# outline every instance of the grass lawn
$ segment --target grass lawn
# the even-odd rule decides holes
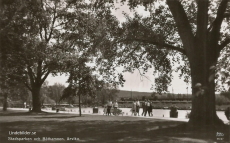
[[[0,143],[14,142],[39,142],[52,143],[56,142],[60,143],[83,142],[94,142],[101,143],[118,142],[131,143],[135,142],[139,143],[142,142],[147,143],[154,142],[169,143],[192,142],[196,143],[201,142],[217,142],[217,132],[219,140],[224,133],[225,142],[229,141],[229,127],[202,130],[198,128],[192,130],[187,128],[185,122],[173,121],[156,119],[132,117],[92,115],[84,115],[81,117],[75,114],[51,113],[30,113],[23,111],[16,111],[10,110],[6,112],[0,111]],[[25,137],[33,139],[30,141],[11,141],[14,139],[25,139]],[[44,136],[47,139],[55,139],[60,141],[43,140]],[[21,132],[22,135],[14,135],[15,131]],[[67,140],[69,136],[74,141]],[[25,135],[26,130],[29,135]],[[34,140],[38,138],[38,141]]]

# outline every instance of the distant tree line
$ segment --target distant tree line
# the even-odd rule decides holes
[[[129,101],[138,100],[142,101],[146,100],[157,101],[167,100],[165,101],[191,101],[192,99],[192,95],[190,94],[175,94],[171,93],[161,94],[153,93],[149,96],[143,96],[139,95],[139,96],[134,98],[128,97],[121,97],[120,100],[123,101]],[[216,105],[226,105],[230,104],[230,92],[223,92],[220,94],[216,95]]]

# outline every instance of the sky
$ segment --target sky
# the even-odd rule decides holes
[[[151,70],[150,70],[146,73],[146,77],[141,77],[138,71],[134,71],[133,73],[127,73],[129,72],[124,73],[124,78],[126,81],[123,87],[120,86],[119,89],[122,90],[132,91],[147,92],[152,92],[155,90],[151,90],[152,84],[154,84],[154,77]],[[191,93],[191,85],[187,85],[183,80],[184,79],[180,79],[177,73],[173,73],[173,77],[174,76],[172,81],[171,86],[168,87],[168,92],[178,94],[176,93],[183,94]],[[60,83],[65,85],[66,87],[68,84],[66,81],[68,77],[63,74],[64,75],[59,75],[54,77],[50,75],[47,79],[49,85],[52,85],[56,83]],[[188,90],[187,92],[187,88],[188,86]]]
[[[149,70],[146,74],[146,76],[147,78],[141,76],[137,70],[132,73],[124,73],[124,78],[126,81],[123,87],[120,86],[119,89],[122,90],[134,91],[145,92],[152,92],[155,90],[150,90],[152,86],[153,83],[154,85],[154,76],[152,75],[153,71]],[[169,87],[168,90],[171,93],[177,93],[184,94],[191,93],[191,85],[187,85],[183,80],[184,79],[179,79],[178,73],[173,72],[173,79],[171,85],[173,85]],[[122,22],[126,21],[125,20],[125,17],[123,16],[123,12],[128,13],[131,15],[132,15],[127,5],[125,5],[121,6],[121,4],[117,4],[116,7],[120,9],[117,10],[112,13]],[[64,75],[53,77],[50,75],[47,79],[47,80],[49,83],[49,85],[53,85],[55,83],[61,83],[67,86],[68,84],[66,83],[67,77]],[[149,14],[150,13],[146,12],[144,7],[138,7],[136,10],[141,14],[144,16]],[[188,92],[187,90],[188,88]]]

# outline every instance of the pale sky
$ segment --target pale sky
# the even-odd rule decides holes
[[[124,79],[127,81],[124,83],[124,87],[120,87],[119,89],[122,90],[146,92],[153,92],[153,90],[150,90],[151,87],[154,82],[154,78],[152,74],[152,71],[149,70],[146,74],[146,76],[149,78],[141,77],[138,71],[134,71],[134,73],[124,73]],[[168,90],[171,93],[180,93],[187,94],[187,91],[186,87],[188,87],[188,93],[191,93],[191,85],[188,86],[183,80],[178,78],[178,74],[177,73],[173,73],[173,75],[172,86],[169,87]],[[127,5],[120,6],[122,5],[118,4],[115,6],[120,8],[116,11],[113,11],[113,14],[122,22],[126,21],[122,13],[123,11],[132,15]],[[49,85],[53,85],[55,83],[61,83],[65,85],[65,86],[69,85],[66,83],[67,77],[65,75],[54,77],[50,76],[46,79],[49,83]],[[144,10],[146,8],[142,7],[138,7],[136,10],[143,15],[148,15],[149,13]]]
[[[149,89],[151,89],[151,85],[154,84],[154,76],[152,75],[152,71],[149,70],[146,74],[146,77],[141,77],[138,71],[136,71],[133,73],[127,73],[129,72],[124,73],[124,78],[126,81],[123,87],[120,86],[119,89],[122,90],[134,91],[147,92],[152,92],[154,91]],[[178,75],[177,73],[173,73],[174,78],[173,79],[171,84],[173,85],[169,87],[168,90],[171,93],[180,93],[187,94],[187,88],[186,90],[187,84],[182,80],[184,79],[179,79]],[[53,85],[55,83],[60,83],[65,85],[66,87],[68,84],[66,81],[68,77],[63,74],[64,75],[54,77],[50,75],[51,76],[48,76],[47,80],[49,83],[49,85]],[[191,93],[191,85],[189,85],[188,88],[188,93]]]

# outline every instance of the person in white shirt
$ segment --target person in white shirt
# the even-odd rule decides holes
[[[132,112],[132,116],[134,114],[135,117],[136,115],[136,101],[134,99],[132,106],[132,110],[131,108]]]
[[[104,111],[103,115],[107,115],[107,108],[108,110],[107,105],[104,105],[104,108],[103,113]]]
[[[114,104],[114,115],[117,115],[117,111],[118,107],[117,99]]]

